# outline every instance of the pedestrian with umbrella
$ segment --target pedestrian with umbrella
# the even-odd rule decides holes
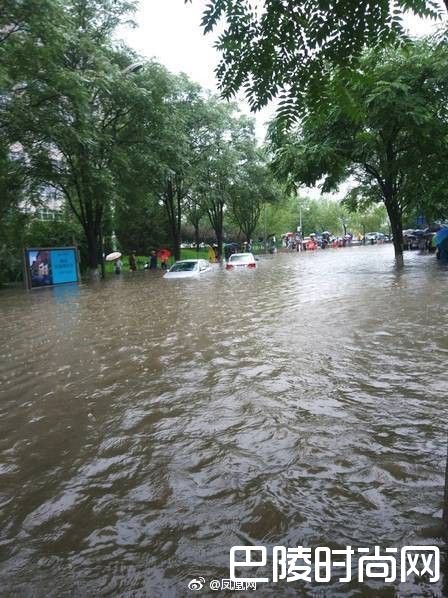
[[[122,270],[123,264],[120,258],[121,258],[122,254],[121,253],[117,251],[118,252],[113,252],[107,255],[105,259],[109,262],[115,262],[114,267],[115,274],[119,275],[120,274]]]
[[[168,260],[171,255],[170,251],[166,249],[160,249],[158,252],[158,256],[160,260],[161,264],[161,269],[163,270],[167,270],[167,266]]]
[[[447,228],[443,228],[438,231],[433,240],[438,249],[438,253],[437,255],[438,259],[440,259],[444,261],[448,261],[448,226]]]

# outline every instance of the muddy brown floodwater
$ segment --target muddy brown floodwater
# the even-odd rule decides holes
[[[217,269],[195,281],[167,281],[148,271],[111,277],[104,284],[61,287],[30,292],[6,291],[0,293],[1,337],[0,356],[0,594],[31,596],[132,596],[173,597],[195,595],[186,587],[191,578],[220,579],[229,576],[229,550],[232,545],[361,547],[441,544],[440,524],[447,436],[448,354],[447,270],[433,257],[408,254],[404,271],[395,271],[392,246],[334,250],[261,258],[256,272],[230,273]],[[331,583],[329,596],[394,596],[392,586]],[[301,582],[285,583],[259,585],[256,596],[312,596],[312,590]],[[431,595],[429,585],[401,585],[401,596]],[[442,582],[430,589],[443,592]]]

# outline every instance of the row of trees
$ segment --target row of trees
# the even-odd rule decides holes
[[[143,61],[128,48],[112,40],[117,27],[132,16],[134,4],[125,0],[42,0],[7,1],[0,15],[0,128],[2,134],[0,148],[0,210],[5,215],[22,208],[24,201],[38,203],[44,188],[50,187],[58,191],[82,230],[86,241],[88,266],[95,275],[101,263],[104,250],[110,248],[113,231],[125,250],[143,249],[153,242],[170,240],[175,258],[179,258],[182,224],[189,221],[199,239],[199,223],[206,217],[214,231],[220,256],[222,252],[224,215],[229,214],[247,239],[253,235],[263,202],[276,202],[281,193],[267,167],[265,154],[257,147],[252,120],[238,113],[235,106],[209,95],[183,75],[175,76],[155,62]]]
[[[270,144],[277,176],[293,190],[303,185],[321,184],[324,191],[333,191],[349,179],[354,187],[344,202],[353,210],[360,210],[382,201],[387,211],[393,235],[397,263],[402,263],[402,221],[417,211],[428,220],[448,217],[447,176],[444,165],[448,140],[448,53],[446,31],[446,13],[448,1],[428,0],[398,0],[390,2],[339,0],[330,3],[317,0],[282,3],[264,3],[263,10],[252,10],[250,2],[235,0],[211,0],[204,13],[203,23],[206,31],[213,30],[223,18],[228,25],[217,41],[222,57],[217,73],[224,96],[231,97],[241,86],[255,109],[266,104],[275,96],[279,98],[279,110],[270,130]],[[445,24],[433,38],[417,42],[409,39],[402,25],[403,12],[407,10]]]
[[[383,203],[389,217],[397,260],[402,261],[402,234],[404,218],[417,211],[428,221],[448,216],[447,172],[443,168],[448,142],[448,47],[444,44],[426,40],[401,48],[389,48],[367,51],[360,57],[356,74],[341,68],[330,68],[322,76],[320,98],[306,97],[307,109],[298,123],[287,127],[281,118],[276,120],[271,129],[271,141],[275,153],[274,166],[280,178],[294,184],[314,185],[321,180],[324,191],[336,190],[343,181],[351,180],[352,188],[344,201],[353,210],[364,209],[372,204]]]
[[[313,199],[304,196],[286,195],[274,202],[256,205],[253,211],[249,200],[246,204],[238,204],[239,209],[247,209],[249,223],[249,215],[257,220],[257,224],[250,237],[254,242],[263,245],[266,238],[275,236],[278,241],[284,233],[296,231],[301,221],[304,236],[325,231],[330,231],[336,236],[342,236],[348,230],[356,236],[370,232],[379,231],[390,235],[390,230],[386,209],[380,204],[361,211],[352,211],[345,204],[330,198],[321,197]],[[247,239],[247,235],[241,232],[241,228],[232,210],[225,212],[224,225],[226,239],[241,242]],[[215,236],[207,216],[203,216],[199,222],[200,228],[200,241],[213,242]],[[186,221],[182,228],[182,239],[186,242],[196,244],[195,230],[192,224]],[[408,229],[414,226],[415,219],[410,217]]]
[[[387,217],[387,213],[384,207],[379,205],[360,211],[353,211],[338,201],[326,198],[312,199],[291,195],[275,205],[267,204],[256,230],[256,237],[263,237],[265,228],[268,234],[274,234],[278,237],[287,231],[294,232],[297,226],[302,222],[303,235],[307,236],[313,233],[321,233],[328,230],[336,236],[343,236],[348,230],[356,236],[371,232],[379,231],[390,234]]]
[[[94,274],[116,236],[123,249],[142,251],[169,241],[178,258],[182,226],[189,222],[199,243],[199,227],[205,223],[212,227],[221,255],[225,217],[249,240],[255,233],[263,204],[277,202],[283,195],[267,167],[268,154],[278,180],[293,192],[301,185],[323,184],[324,191],[332,191],[348,178],[356,183],[346,200],[346,207],[361,214],[371,205],[383,201],[390,219],[397,256],[401,256],[402,219],[419,211],[429,219],[446,217],[446,173],[443,167],[447,136],[447,51],[444,39],[377,48],[350,59],[349,67],[327,53],[314,52],[297,65],[296,72],[283,71],[288,62],[279,63],[278,48],[299,53],[303,39],[282,37],[287,31],[288,16],[280,6],[278,15],[270,5],[261,20],[258,35],[265,36],[266,44],[257,48],[260,63],[252,61],[254,49],[248,45],[253,32],[242,35],[236,24],[244,21],[244,3],[240,4],[220,45],[236,43],[248,61],[237,61],[225,52],[219,75],[228,96],[240,81],[258,82],[247,89],[255,107],[264,103],[282,87],[273,77],[283,77],[288,91],[281,102],[278,116],[271,125],[268,150],[264,152],[256,145],[252,121],[238,113],[233,106],[207,94],[185,76],[174,76],[156,62],[145,62],[112,38],[117,26],[132,17],[134,4],[125,0],[43,0],[37,4],[34,0],[6,0],[0,14],[0,232],[4,246],[13,226],[23,222],[20,213],[24,202],[37,202],[48,185],[61,193],[75,222],[70,230],[81,231],[86,243],[86,261]],[[215,13],[207,12],[204,19],[210,27],[232,3],[216,3]],[[283,201],[284,210],[264,210],[278,221],[288,221],[288,204]],[[265,227],[270,234],[280,229],[268,222]],[[390,25],[389,34],[397,37],[399,30]],[[436,15],[436,10],[426,5],[426,13]],[[376,31],[382,41],[385,30]]]

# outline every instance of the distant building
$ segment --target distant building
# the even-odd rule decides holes
[[[24,212],[32,215],[40,220],[48,221],[61,219],[63,215],[63,208],[64,198],[61,192],[49,186],[44,186],[39,190],[37,202],[35,198],[33,202],[23,201],[21,208]]]
[[[48,185],[42,185],[33,195],[33,199],[24,199],[21,204],[20,207],[23,212],[28,213],[41,220],[56,220],[61,218],[64,202],[64,197],[62,192]],[[27,161],[26,155],[20,143],[15,143],[10,148],[10,155],[12,159],[23,160]]]

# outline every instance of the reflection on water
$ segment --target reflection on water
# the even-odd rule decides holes
[[[446,442],[448,340],[445,330],[448,315],[446,271],[431,257],[410,254],[404,272],[395,271],[391,246],[348,249],[261,259],[257,272],[229,273],[218,269],[197,281],[167,281],[148,271],[111,278],[105,284],[0,294],[2,340],[0,352],[0,592],[60,596],[68,593],[78,596],[114,595],[185,596],[190,578],[200,575],[207,579],[228,577],[229,548],[236,544],[327,546],[394,546],[438,542]],[[331,595],[393,596],[393,591],[357,585],[333,587]],[[300,583],[259,588],[256,595],[312,595]],[[409,584],[400,587],[401,595],[429,595]]]

